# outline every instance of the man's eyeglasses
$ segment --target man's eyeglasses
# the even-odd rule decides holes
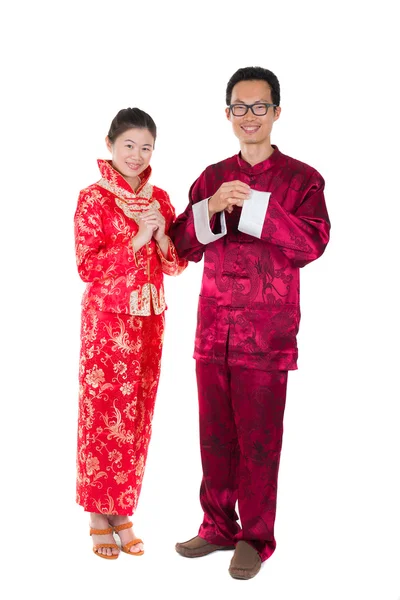
[[[257,103],[250,105],[245,104],[241,103],[229,105],[229,108],[233,115],[239,117],[246,115],[250,108],[252,112],[255,116],[262,116],[266,115],[269,107],[276,107],[277,105],[269,103]]]

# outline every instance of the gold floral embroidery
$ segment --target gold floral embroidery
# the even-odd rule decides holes
[[[114,364],[113,368],[114,372],[120,374],[120,375],[124,375],[126,373],[127,369],[127,364],[122,362],[123,361],[118,361],[118,362]]]
[[[113,462],[117,465],[120,465],[121,463],[122,457],[122,453],[117,451],[116,449],[115,449],[108,453],[108,460],[109,462]]]
[[[146,284],[142,286],[142,292],[139,309],[139,290],[133,291],[130,296],[130,314],[138,316],[148,316],[151,314],[150,309],[150,284]]]
[[[98,368],[96,364],[89,373],[88,371],[86,376],[85,381],[94,388],[96,388],[100,386],[98,385],[102,383],[105,381],[104,372],[103,370]]]
[[[110,415],[108,413],[102,414],[102,418],[104,422],[108,440],[113,440],[120,448],[125,443],[133,443],[134,439],[134,435],[131,430],[127,430],[120,411],[114,404],[113,410],[114,414]]]
[[[158,294],[157,289],[153,284],[149,284],[151,288],[152,299],[153,301],[153,306],[155,314],[158,315],[162,313],[165,309],[166,308],[163,288],[161,285],[159,292],[159,297]]]
[[[132,394],[134,390],[134,386],[129,382],[124,382],[122,386],[120,388],[121,393],[125,396],[127,395],[131,395]]]
[[[141,297],[139,301],[139,293],[140,289],[132,292],[130,296],[130,314],[138,316],[148,316],[151,314],[150,303],[150,297],[151,295],[154,312],[157,315],[161,314],[166,309],[163,287],[160,287],[159,293],[154,285],[150,283],[145,283],[141,289]]]
[[[102,503],[100,500],[94,502],[94,504],[97,510],[95,511],[104,514],[118,514],[118,513],[115,508],[114,501],[112,497],[108,491],[112,488],[108,488],[106,498]]]
[[[100,470],[100,466],[98,457],[93,457],[91,453],[90,452],[86,461],[86,471],[88,475],[92,475],[95,471]]]
[[[133,219],[138,224],[143,209],[149,209],[150,207],[154,207],[157,209],[161,208],[159,202],[156,200],[149,204],[147,201],[143,206],[139,206],[135,204],[130,204],[125,201],[120,199],[116,196],[115,201],[117,205],[124,213],[127,217]]]
[[[138,460],[136,466],[135,473],[137,477],[142,478],[144,473],[145,465],[145,458],[143,454],[142,454]]]
[[[113,351],[119,351],[124,357],[128,354],[134,353],[138,351],[141,344],[141,340],[139,339],[130,341],[128,331],[127,333],[123,319],[117,317],[118,323],[118,328],[117,326],[113,329],[111,325],[106,325],[105,328],[108,334],[110,339],[114,342]]]
[[[142,204],[144,198],[148,200],[152,197],[153,187],[151,183],[146,183],[140,191],[138,195],[133,192],[130,192],[122,188],[115,183],[112,183],[106,179],[103,178],[98,181],[98,185],[111,192],[120,198],[133,199],[138,202]]]
[[[121,508],[125,510],[130,509],[137,504],[137,492],[131,485],[123,492],[121,492],[118,498],[118,503]]]
[[[82,429],[79,433],[79,437],[83,439],[83,426],[85,429],[89,429],[92,427],[94,420],[94,414],[95,412],[92,400],[85,395],[85,391],[81,385],[80,388],[81,403],[80,410],[81,417]]]
[[[127,482],[129,477],[129,472],[120,471],[114,476],[114,480],[115,480],[117,484],[123,484]]]
[[[135,397],[133,401],[131,403],[127,404],[123,412],[129,420],[134,421],[136,416],[137,397]]]

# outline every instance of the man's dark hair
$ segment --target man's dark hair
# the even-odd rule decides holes
[[[112,121],[108,134],[108,137],[111,143],[114,143],[118,136],[122,134],[126,131],[133,128],[146,129],[151,133],[155,142],[157,131],[154,120],[145,112],[138,108],[127,108],[119,111]]]
[[[228,82],[226,90],[226,103],[228,107],[231,103],[232,91],[236,84],[242,81],[261,80],[267,83],[271,90],[272,103],[279,106],[280,102],[280,84],[275,74],[269,70],[259,67],[244,67],[246,68],[241,68],[235,72]]]

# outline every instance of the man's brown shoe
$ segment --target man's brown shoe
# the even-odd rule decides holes
[[[251,545],[244,541],[239,541],[236,546],[235,552],[230,564],[229,572],[232,577],[238,579],[251,579],[258,573],[261,567],[261,559],[259,554]]]
[[[221,550],[227,550],[234,549],[234,546],[223,546],[212,544],[200,537],[197,536],[185,542],[176,544],[175,548],[178,553],[184,557],[193,558],[205,556],[213,552]]]

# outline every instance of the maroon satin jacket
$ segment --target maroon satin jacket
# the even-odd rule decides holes
[[[169,233],[181,258],[198,262],[204,254],[204,270],[199,303],[194,358],[207,361],[267,370],[296,370],[298,353],[296,339],[300,318],[299,295],[299,268],[318,258],[324,251],[329,239],[330,224],[324,197],[324,180],[315,169],[283,154],[274,145],[274,152],[267,160],[253,166],[244,161],[240,154],[208,167],[193,184],[189,193],[190,203],[172,226]],[[242,209],[237,206],[231,214],[225,211],[227,234],[215,241],[204,245],[197,240],[192,205],[213,195],[223,182],[240,180],[248,184],[254,191],[271,192],[260,239],[237,230]],[[219,215],[210,222],[214,232],[218,230]]]

